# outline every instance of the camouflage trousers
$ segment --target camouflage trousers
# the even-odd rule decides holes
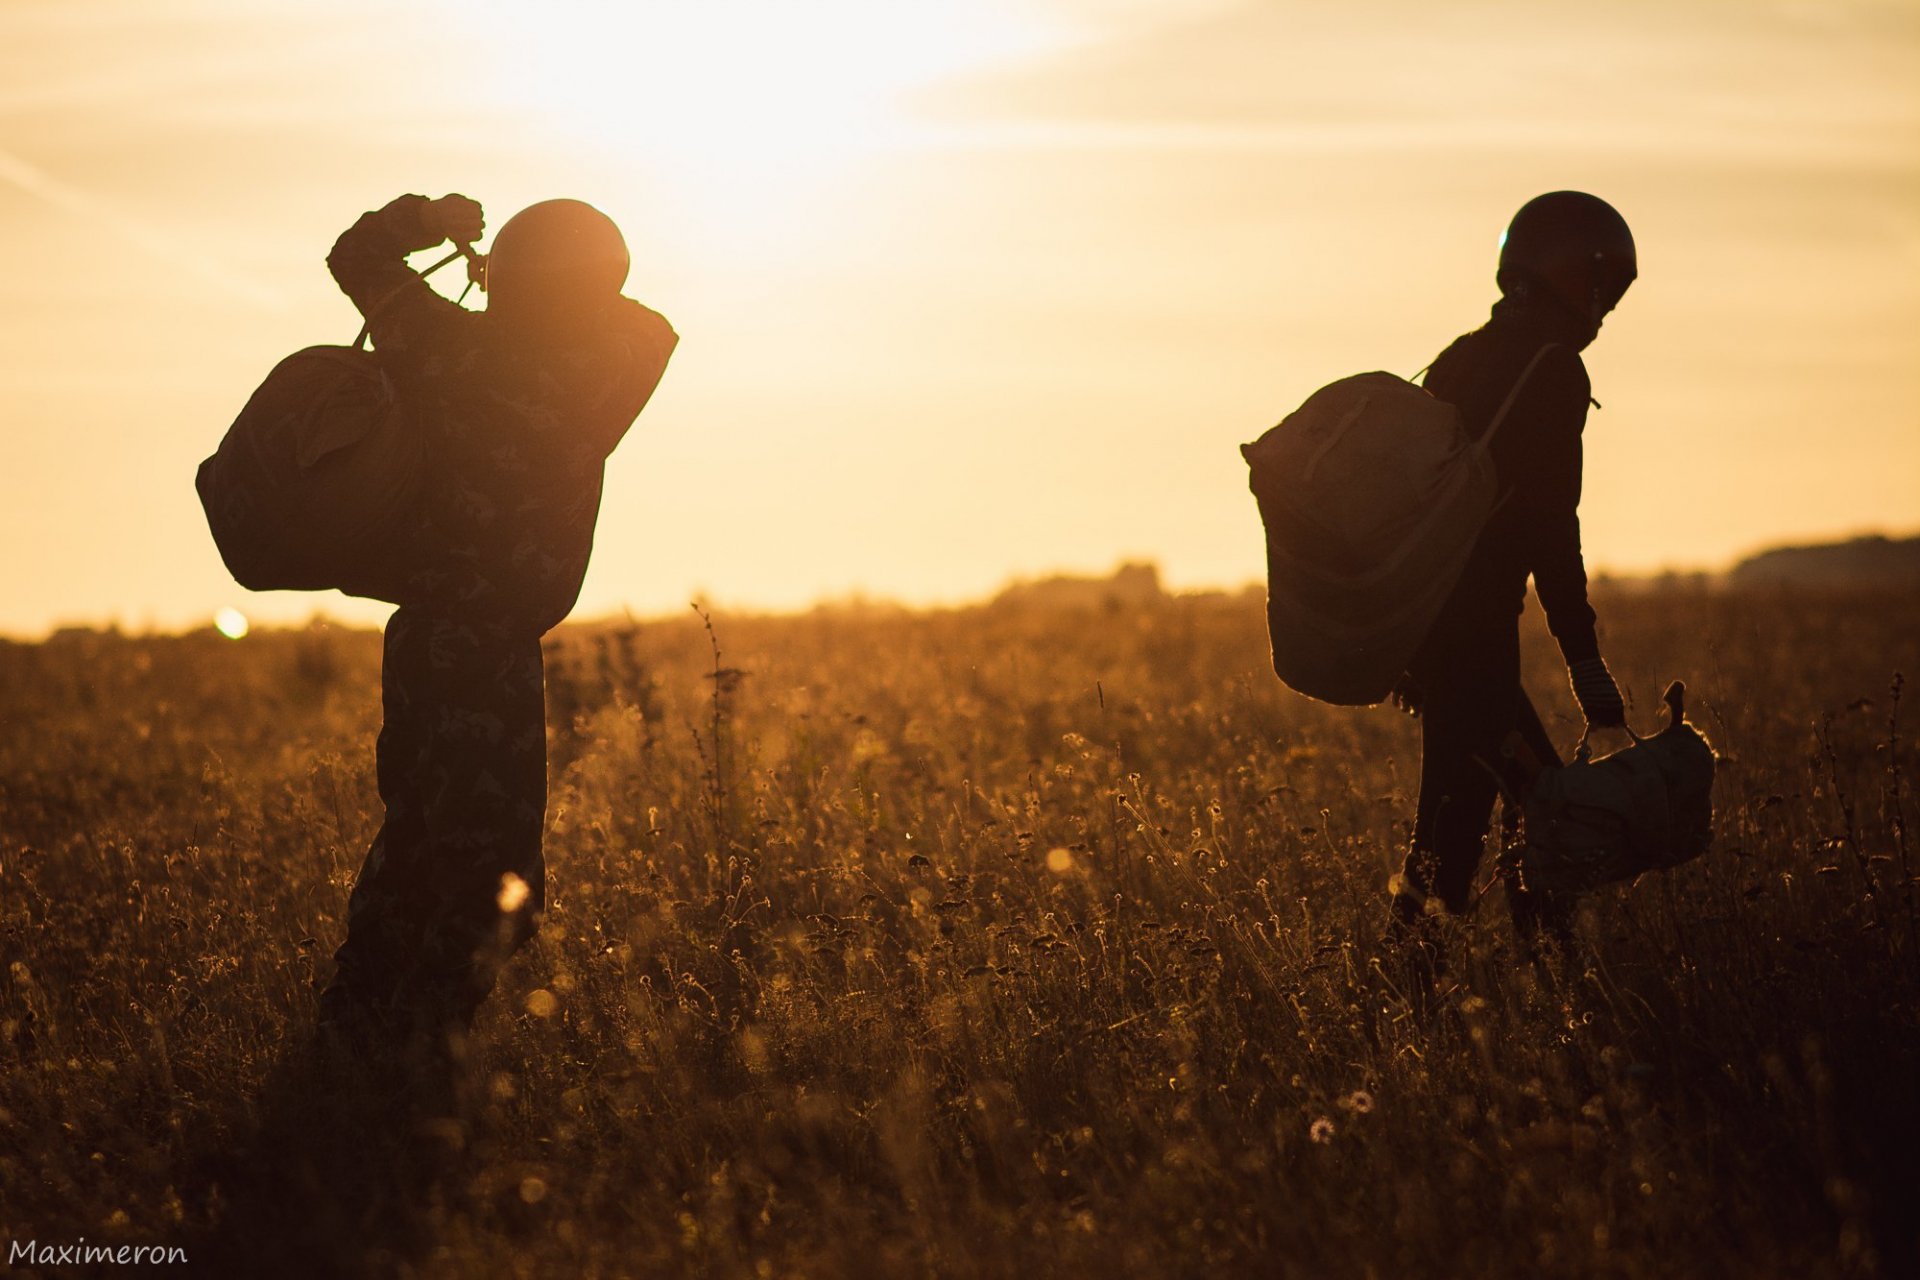
[[[546,749],[542,657],[539,636],[522,626],[401,607],[386,628],[382,681],[384,721],[377,745],[378,788],[386,811],[350,896],[347,936],[335,955],[336,974],[322,1005],[324,1016],[346,1003],[385,1019],[466,1021],[491,990],[501,965],[534,932],[544,903],[544,866],[541,846],[546,797]]]

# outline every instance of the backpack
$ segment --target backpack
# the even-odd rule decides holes
[[[1357,375],[1326,385],[1258,440],[1241,446],[1266,534],[1269,632],[1275,672],[1296,691],[1330,703],[1365,707],[1386,699],[1459,579],[1482,528],[1498,504],[1497,479],[1488,449],[1549,344],[1533,356],[1480,439],[1470,439],[1455,407],[1409,381],[1381,371]]]
[[[340,590],[345,593],[398,603],[410,569],[408,552],[427,465],[425,443],[397,398],[394,385],[377,352],[366,349],[370,322],[350,346],[311,346],[281,360],[248,399],[214,453],[200,464],[195,483],[216,547],[234,579],[249,590]],[[423,278],[462,255],[456,252],[420,273]]]
[[[1671,714],[1667,727],[1653,737],[1634,736],[1633,745],[1599,759],[1586,759],[1585,742],[1573,763],[1541,770],[1522,799],[1523,839],[1505,858],[1506,868],[1527,890],[1548,893],[1580,893],[1650,871],[1674,867],[1706,853],[1712,838],[1712,786],[1717,756],[1703,735],[1684,718],[1684,685],[1676,680],[1664,694]]]

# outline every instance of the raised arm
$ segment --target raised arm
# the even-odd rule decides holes
[[[326,261],[334,279],[368,321],[376,345],[390,350],[416,342],[442,317],[461,309],[434,291],[406,263],[407,254],[449,241],[470,245],[485,230],[481,205],[463,196],[449,195],[436,200],[418,195],[404,195],[376,211],[365,213],[336,242]]]

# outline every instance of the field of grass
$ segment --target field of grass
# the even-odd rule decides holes
[[[180,1246],[200,1274],[504,1276],[1852,1276],[1909,1272],[1920,1230],[1920,943],[1910,830],[1915,774],[1894,673],[1920,674],[1920,599],[1896,595],[1728,594],[1681,586],[1600,596],[1607,654],[1649,726],[1668,678],[1689,682],[1692,715],[1721,751],[1716,849],[1700,862],[1589,899],[1575,948],[1539,969],[1516,957],[1497,892],[1451,929],[1449,991],[1414,1017],[1382,930],[1384,885],[1405,844],[1417,774],[1417,726],[1390,711],[1342,712],[1290,695],[1269,672],[1258,596],[1173,598],[1125,610],[998,606],[929,614],[826,610],[795,618],[716,617],[719,663],[699,618],[560,630],[550,637],[550,913],[480,1020],[473,1071],[478,1102],[464,1152],[419,1173],[416,1134],[352,1121],[291,1071],[362,852],[376,825],[377,635],[322,627],[248,637],[72,635],[0,652],[0,1239]],[[1529,680],[1563,742],[1578,728],[1551,645],[1529,620]]]

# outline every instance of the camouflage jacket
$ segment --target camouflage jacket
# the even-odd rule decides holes
[[[652,395],[678,339],[663,316],[622,297],[607,322],[583,338],[542,343],[508,341],[493,317],[463,309],[438,294],[407,266],[407,254],[440,243],[421,223],[426,197],[408,195],[360,218],[334,245],[327,264],[337,282],[368,320],[376,351],[409,417],[426,436],[427,469],[420,522],[393,554],[406,558],[407,597],[399,603],[524,626],[540,634],[562,620],[578,600],[601,500],[605,461]]]

